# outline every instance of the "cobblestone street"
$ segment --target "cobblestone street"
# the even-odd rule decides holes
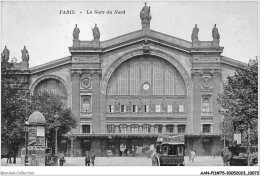
[[[97,166],[152,166],[152,164],[151,159],[147,159],[146,157],[108,157],[110,158],[104,157],[96,157],[95,164]],[[202,157],[196,157],[194,163],[190,162],[188,157],[185,157],[185,166],[223,166],[222,158],[220,157],[213,158],[212,156],[206,156]],[[84,157],[67,157],[64,166],[84,166],[85,164]],[[1,160],[1,165],[4,166],[21,166],[21,158],[17,158],[17,164],[7,164],[6,162],[6,158],[5,158]]]

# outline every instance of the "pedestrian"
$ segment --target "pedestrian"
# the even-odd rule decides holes
[[[196,152],[192,149],[190,154],[191,158],[191,160],[193,163],[196,155]]]
[[[59,156],[60,166],[63,166],[63,164],[65,161],[65,157],[63,153],[64,152],[60,152]]]
[[[90,156],[88,152],[86,152],[85,162],[85,166],[90,166]]]
[[[51,166],[51,154],[49,152],[46,154],[46,158],[45,165],[47,166]]]
[[[216,154],[216,150],[213,150],[213,160],[215,158]]]
[[[94,151],[92,151],[91,160],[92,166],[94,166],[95,159],[95,155]]]
[[[7,153],[7,164],[9,160],[9,163],[12,163],[12,159],[11,159],[13,156],[13,151],[11,151]]]

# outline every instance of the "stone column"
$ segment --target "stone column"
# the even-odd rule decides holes
[[[115,125],[115,133],[120,133],[119,129],[119,125]]]
[[[127,125],[127,133],[131,133],[131,125]]]
[[[115,143],[115,156],[119,156],[120,144],[119,145],[120,141],[118,140],[116,140]]]
[[[166,125],[164,123],[162,126],[162,134],[165,134],[166,132]]]
[[[96,133],[100,133],[101,122],[100,119],[100,75],[96,72],[95,71],[92,75],[92,88],[93,86],[92,93],[92,132]]]
[[[77,120],[77,124],[78,122],[76,129],[73,129],[73,133],[76,134],[76,133],[80,133],[80,124],[79,126],[80,120],[80,76],[81,72],[80,71],[76,71],[72,70],[71,72],[72,86],[72,112]]]
[[[178,134],[178,125],[174,125],[174,129],[173,133],[176,134]]]
[[[150,132],[152,134],[154,134],[154,125],[151,125]]]

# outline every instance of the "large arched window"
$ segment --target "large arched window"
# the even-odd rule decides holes
[[[60,99],[66,107],[67,103],[67,91],[63,83],[58,80],[50,78],[49,79],[45,79],[40,82],[36,87],[34,91],[34,94],[40,93],[41,92],[46,91],[53,94],[58,95]]]
[[[202,103],[202,112],[210,112],[210,102],[209,98],[203,98]]]
[[[112,75],[108,83],[107,91],[107,95],[141,95],[145,93],[151,95],[186,95],[186,88],[183,80],[181,75],[177,69],[172,65],[168,62],[162,59],[155,57],[137,57],[126,61],[119,66]]]

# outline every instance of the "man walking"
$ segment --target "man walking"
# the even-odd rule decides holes
[[[191,160],[193,163],[196,155],[196,153],[193,149],[190,154],[191,158]]]
[[[86,152],[85,162],[85,166],[90,166],[90,156],[88,152]]]
[[[60,162],[60,166],[63,166],[64,160],[65,162],[65,157],[63,153],[61,151],[59,157]]]
[[[92,166],[94,166],[95,159],[95,155],[94,151],[92,151],[91,160]]]

